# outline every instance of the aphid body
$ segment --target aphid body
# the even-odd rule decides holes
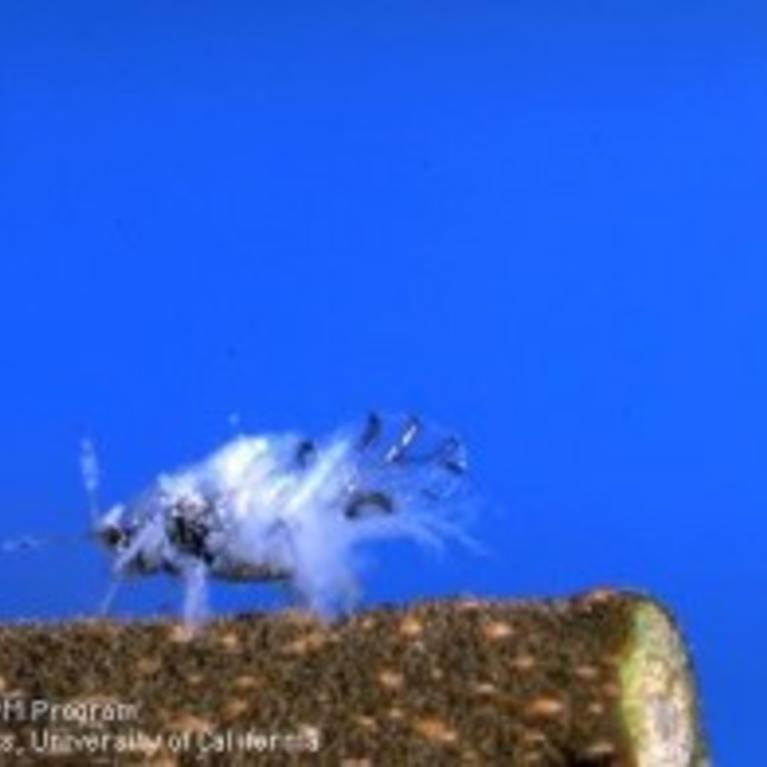
[[[364,541],[400,536],[435,545],[448,536],[463,537],[454,517],[464,485],[465,459],[462,445],[455,438],[430,429],[430,435],[417,418],[396,419],[394,436],[381,417],[372,414],[361,429],[345,429],[315,443],[296,433],[236,437],[202,460],[173,473],[163,474],[131,503],[116,505],[94,520],[94,535],[113,556],[114,589],[124,577],[165,572],[182,578],[185,585],[184,615],[188,624],[196,624],[205,614],[207,579],[263,581],[286,580],[309,607],[324,616],[350,610],[358,596],[353,550]],[[94,510],[99,471],[91,446],[84,446],[83,472]],[[427,444],[419,453],[415,448],[416,441]]]

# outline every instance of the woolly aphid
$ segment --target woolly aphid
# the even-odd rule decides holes
[[[458,521],[466,507],[466,454],[459,439],[423,425],[419,418],[394,418],[394,425],[372,413],[361,427],[344,429],[316,442],[296,433],[238,436],[202,460],[173,473],[164,473],[131,503],[115,505],[102,515],[98,509],[99,467],[91,442],[84,442],[81,459],[84,482],[91,504],[94,536],[112,556],[114,580],[104,605],[105,610],[125,577],[166,573],[181,577],[184,588],[184,620],[189,627],[199,624],[206,614],[208,578],[232,581],[287,581],[304,605],[326,618],[351,611],[359,596],[356,552],[362,543],[400,536],[437,547],[448,537],[471,544]]]

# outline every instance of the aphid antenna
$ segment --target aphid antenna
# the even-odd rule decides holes
[[[93,536],[90,531],[86,533],[77,535],[39,536],[24,535],[19,537],[0,540],[0,554],[13,554],[19,552],[32,551],[51,546],[69,546],[91,541]]]
[[[87,498],[91,527],[94,531],[98,527],[100,516],[99,492],[100,488],[100,469],[97,455],[94,444],[91,438],[86,436],[81,440],[80,464],[83,483]]]
[[[14,538],[0,540],[0,554],[4,554],[36,550],[50,546],[63,545],[67,546],[86,541],[90,542],[95,538],[99,538],[97,530],[100,517],[98,494],[100,483],[100,473],[98,461],[93,442],[88,436],[81,440],[80,464],[84,487],[87,495],[90,520],[90,529],[85,533],[73,535],[49,536],[39,536],[25,535]]]

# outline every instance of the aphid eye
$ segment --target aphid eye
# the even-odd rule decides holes
[[[99,530],[98,534],[103,543],[109,548],[116,548],[123,540],[125,536],[122,530],[115,526],[110,525]]]

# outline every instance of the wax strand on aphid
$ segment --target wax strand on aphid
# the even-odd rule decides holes
[[[100,511],[98,497],[100,482],[100,472],[98,460],[94,445],[91,439],[85,437],[81,443],[81,452],[80,456],[81,470],[84,486],[86,491],[91,519],[92,524],[95,525],[98,521]]]

